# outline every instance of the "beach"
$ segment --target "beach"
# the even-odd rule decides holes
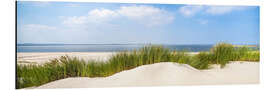
[[[100,61],[104,61],[108,60],[111,56],[115,54],[117,52],[32,52],[28,53],[27,51],[27,53],[23,52],[19,52],[18,54],[17,52],[17,63],[20,64],[27,64],[31,63],[36,64],[44,64],[44,63],[56,58],[60,58],[59,57],[67,55],[68,56],[72,57],[76,57],[80,59],[82,59],[86,61],[93,60]]]
[[[15,89],[40,89],[75,88],[98,88],[121,87],[185,86],[216,85],[259,84],[260,80],[261,53],[260,42],[260,5],[242,5],[238,6],[210,5],[190,5],[191,3],[144,3],[127,3],[71,2],[38,2],[17,1],[16,4],[15,58]],[[14,49],[6,49],[10,51]]]
[[[53,59],[61,57],[66,55],[72,57],[76,57],[80,59],[81,60],[89,61],[93,60],[98,61],[106,61],[112,56],[116,54],[118,52],[29,52],[31,53],[25,52],[18,52],[17,55],[17,63],[20,64],[28,64],[32,63],[33,64],[43,64]],[[198,52],[191,52],[188,54],[195,55],[193,54],[198,54]]]
[[[147,65],[140,66],[133,69],[127,70],[120,72],[108,77],[89,78],[87,77],[72,77],[64,79],[58,80],[36,87],[30,87],[33,88],[80,88],[103,87],[125,87],[148,86],[157,86],[180,85],[210,85],[233,84],[259,84],[259,62],[232,61],[223,68],[222,69],[217,65],[212,65],[210,69],[203,70],[199,70],[192,67],[186,64],[181,64],[170,62],[164,62]],[[66,55],[73,57],[77,57],[86,60],[93,60],[104,61],[108,60],[111,56],[115,54],[115,52],[54,52],[52,53],[17,53],[17,61],[20,65],[20,63],[36,63],[41,64],[46,62],[54,58],[57,58],[61,56]]]

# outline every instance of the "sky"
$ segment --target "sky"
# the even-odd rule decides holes
[[[259,30],[259,6],[223,6],[201,5],[168,4],[143,4],[105,3],[71,2],[41,2],[19,1],[17,4],[17,43],[21,43],[64,44],[141,44],[145,43],[158,44],[215,44],[221,42],[225,42],[235,44],[259,44],[260,39]]]

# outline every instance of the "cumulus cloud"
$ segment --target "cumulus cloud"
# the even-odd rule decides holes
[[[125,16],[130,19],[146,25],[149,26],[154,26],[163,24],[167,24],[173,21],[174,20],[174,16],[168,12],[159,8],[157,8],[150,6],[146,6],[140,5],[142,6],[124,6],[120,8],[117,12],[121,15]]]
[[[67,17],[63,22],[63,23],[68,25],[71,24],[69,25],[76,24],[83,24],[87,22],[87,17],[85,16],[73,16],[71,17]],[[63,16],[63,18],[64,18],[64,17]]]
[[[245,9],[240,7],[225,6],[211,6],[206,9],[206,13],[214,15],[217,15],[229,13],[233,11],[234,10],[240,10]]]
[[[184,6],[179,8],[179,12],[185,16],[193,16],[200,12],[207,14],[214,15],[221,15],[229,13],[233,11],[239,10],[243,10],[244,9],[243,7],[231,6],[202,6],[198,5],[200,6],[196,6],[186,5],[188,6]]]
[[[83,16],[79,16],[65,17],[67,18],[63,17],[61,18],[65,18],[63,22],[64,24],[73,26],[76,25],[80,25],[90,23],[99,23],[110,20],[111,19],[116,16],[118,15],[114,12],[114,11],[106,9],[96,9],[89,11],[87,15]]]
[[[118,9],[114,10],[106,9],[94,9],[89,11],[87,15],[83,16],[79,16],[67,17],[64,19],[63,23],[69,25],[69,26],[76,25],[82,25],[91,23],[92,24],[100,24],[119,19],[123,20],[127,19],[133,22],[135,22],[146,25],[147,26],[155,26],[163,24],[167,24],[173,21],[174,18],[173,15],[166,11],[159,8],[157,8],[150,6],[146,6],[142,5],[138,6],[134,5],[135,6],[123,6]]]
[[[194,6],[196,5],[192,6],[194,5],[186,5],[188,6],[183,6],[179,8],[179,11],[183,16],[190,17],[194,16],[198,14],[205,15],[222,15],[233,12],[234,11],[240,10],[244,10],[245,9],[244,7],[230,6],[204,6],[200,5]],[[208,20],[200,19],[195,20],[200,24],[205,25],[203,24],[208,24],[209,22]]]
[[[24,29],[27,30],[56,30],[57,28],[52,26],[37,24],[26,24],[28,25],[24,25]]]
[[[89,16],[93,16],[99,18],[105,18],[113,16],[117,16],[117,13],[111,10],[105,9],[95,9],[91,11],[88,13]]]
[[[142,18],[147,16],[151,16],[156,14],[160,14],[162,13],[161,9],[152,7],[150,6],[123,6],[119,8],[121,9],[117,11],[122,15],[126,16],[130,18],[133,18],[137,19]]]
[[[192,16],[199,12],[199,11],[203,10],[203,6],[191,6],[187,5],[189,6],[184,6],[179,8],[180,13],[181,13],[185,16]]]

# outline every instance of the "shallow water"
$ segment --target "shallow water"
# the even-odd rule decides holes
[[[114,52],[128,50],[138,49],[146,45],[136,45],[132,44],[122,45],[118,45],[100,44],[101,45],[95,44],[42,44],[32,45],[28,45],[20,44],[22,45],[17,45],[17,52]],[[211,45],[163,45],[164,47],[169,48],[172,50],[186,50],[194,52],[203,51],[207,51],[213,46]]]

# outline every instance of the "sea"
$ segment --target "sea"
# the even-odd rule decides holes
[[[136,49],[138,50],[140,48],[145,46],[147,45],[139,44],[17,44],[17,52],[116,52],[123,51],[127,50],[128,51]],[[180,51],[182,50],[186,50],[194,52],[203,51],[208,51],[214,45],[161,45],[172,50],[176,50]]]

